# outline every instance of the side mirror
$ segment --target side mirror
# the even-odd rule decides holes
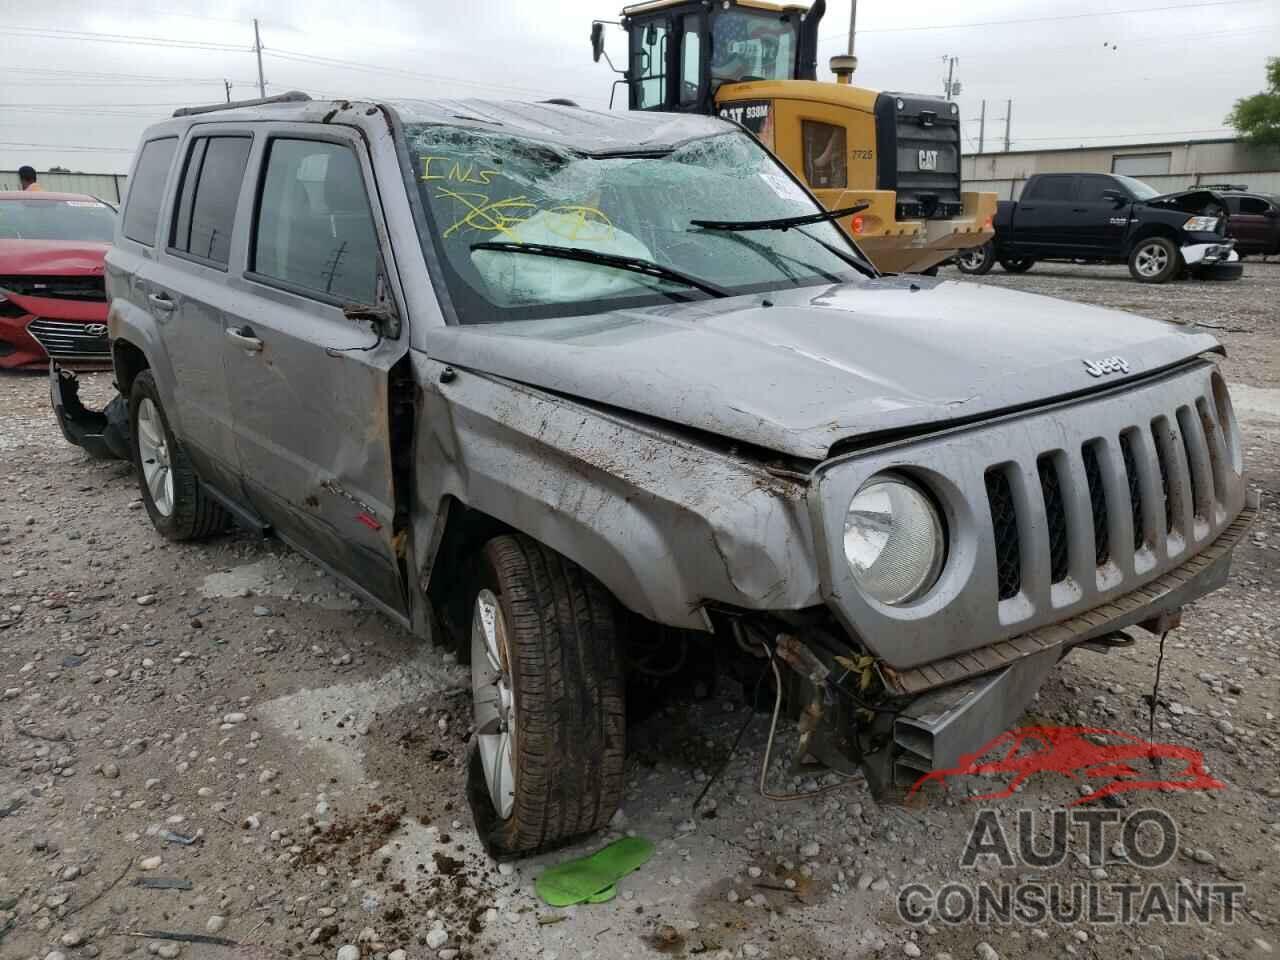
[[[591,34],[591,40],[593,55],[593,61],[598,63],[604,52],[604,27],[603,23],[597,21],[592,23]]]
[[[1129,202],[1130,198],[1120,191],[1112,189],[1107,189],[1102,192],[1102,197],[1111,201],[1118,206]]]
[[[655,23],[650,22],[646,28],[644,38],[645,46],[650,47],[656,46],[658,42],[658,37]]]

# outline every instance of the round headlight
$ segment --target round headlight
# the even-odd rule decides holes
[[[844,551],[857,585],[869,597],[888,605],[902,604],[917,598],[936,582],[944,560],[945,540],[941,518],[930,499],[908,481],[890,477],[878,477],[865,484],[850,502],[845,522]]]

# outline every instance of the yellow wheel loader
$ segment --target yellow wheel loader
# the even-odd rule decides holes
[[[855,57],[832,57],[836,83],[816,81],[817,32],[826,0],[809,7],[752,0],[656,0],[626,7],[618,24],[628,33],[628,65],[614,86],[625,85],[630,109],[715,114],[741,124],[755,134],[831,210],[867,204],[864,210],[839,221],[882,272],[924,272],[961,251],[991,240],[996,194],[961,191],[959,107],[943,98],[875,91],[851,85]],[[612,64],[604,50],[604,20],[592,26],[593,55]]]

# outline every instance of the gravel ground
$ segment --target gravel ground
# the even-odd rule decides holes
[[[531,880],[548,864],[599,844],[498,868],[475,844],[460,784],[470,716],[466,673],[445,652],[423,645],[350,598],[337,583],[282,546],[235,534],[197,546],[169,545],[150,529],[127,465],[92,461],[62,441],[50,416],[44,377],[0,376],[0,882],[0,957],[48,960],[106,957],[282,958],[640,958],[663,954],[730,958],[928,957],[1257,958],[1280,955],[1280,692],[1277,576],[1280,412],[1280,267],[1250,264],[1241,283],[1141,287],[1119,268],[1039,267],[1021,278],[995,273],[983,280],[1221,329],[1254,481],[1263,491],[1264,515],[1238,551],[1230,585],[1191,608],[1168,642],[1157,739],[1199,748],[1224,790],[1130,795],[1119,813],[1155,806],[1178,825],[1180,850],[1167,866],[1141,871],[1119,837],[1108,837],[1094,863],[1078,830],[1059,867],[962,867],[959,860],[978,807],[959,787],[907,807],[876,805],[860,781],[797,803],[766,802],[754,790],[768,723],[757,715],[726,772],[697,811],[692,803],[748,715],[728,684],[702,700],[675,700],[633,728],[627,796],[611,836],[630,830],[656,841],[657,855],[608,903],[555,912],[535,900]],[[1172,924],[905,925],[894,908],[902,886],[1034,877],[1070,883],[1246,884],[1235,922]],[[1097,725],[1143,733],[1157,645],[1143,634],[1135,646],[1105,655],[1078,653],[1058,667],[1026,722]],[[1041,774],[997,808],[1012,842],[1018,810],[1058,809],[1080,795],[1080,782]],[[86,377],[85,396],[105,400],[109,376]],[[225,943],[195,943],[156,936],[156,932],[225,937]],[[773,788],[813,787],[776,771]]]

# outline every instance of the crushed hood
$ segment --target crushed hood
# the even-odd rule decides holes
[[[1222,210],[1226,209],[1225,201],[1221,196],[1213,191],[1204,189],[1190,189],[1157,196],[1138,202],[1146,205],[1179,210],[1194,214],[1200,213],[1209,206],[1215,206]]]
[[[451,327],[431,332],[427,345],[430,355],[455,367],[481,371],[807,459],[822,459],[835,442],[882,431],[944,424],[1103,387],[1158,370],[1218,346],[1212,336],[1126,313],[976,284],[896,277],[768,294],[773,306],[754,296],[575,317]],[[1129,369],[1094,377],[1085,363],[1119,357]]]

